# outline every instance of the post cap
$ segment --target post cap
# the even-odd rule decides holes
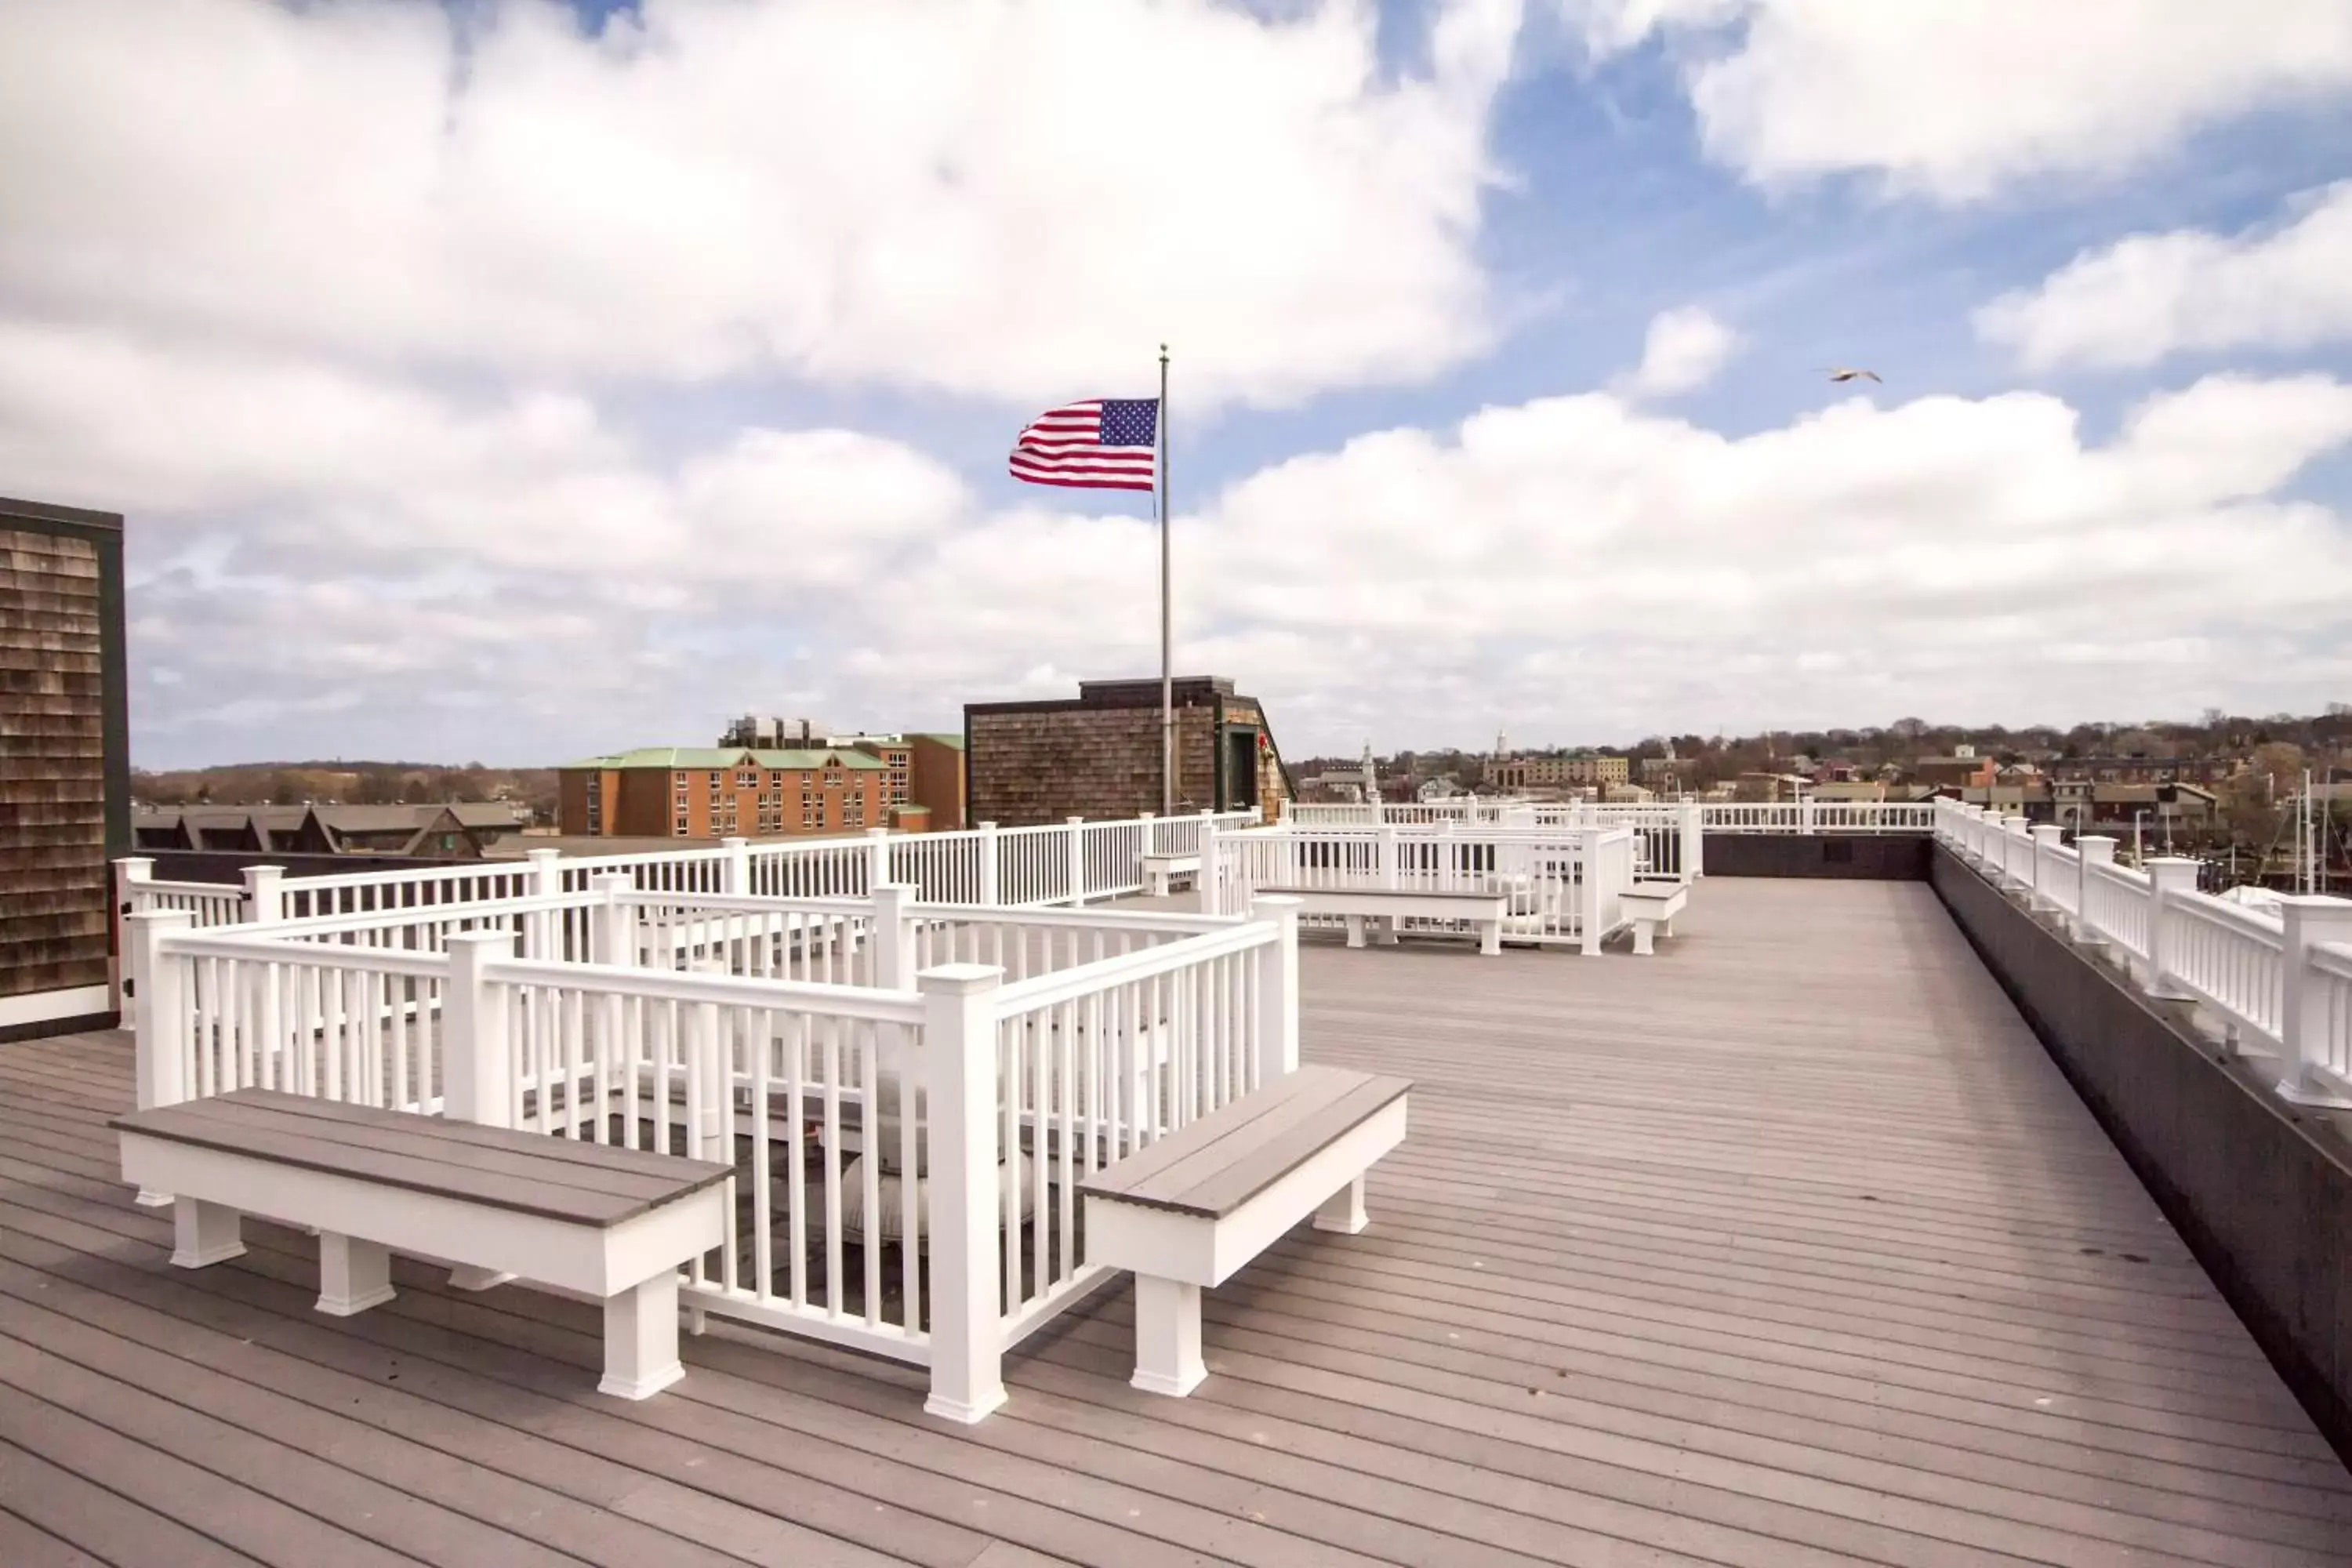
[[[445,942],[453,954],[460,949],[476,950],[488,953],[511,952],[516,934],[511,931],[474,931],[449,933]]]
[[[720,841],[723,847],[730,849],[749,847],[750,841],[746,837],[723,837]]]
[[[919,973],[916,978],[918,991],[936,994],[964,994],[996,989],[1003,984],[1005,973],[1001,965],[958,963],[937,966]]]
[[[604,872],[593,875],[589,881],[590,890],[607,893],[635,891],[635,876],[625,872]]]
[[[193,912],[185,910],[152,910],[125,916],[129,921],[155,925],[174,927],[190,926],[193,921]]]
[[[2280,900],[2283,921],[2307,927],[2322,924],[2331,929],[2352,927],[2352,900],[2324,895],[2283,895]]]

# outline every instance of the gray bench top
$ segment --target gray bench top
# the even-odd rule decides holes
[[[1321,1065],[1305,1065],[1274,1085],[1254,1091],[1119,1162],[1081,1185],[1088,1195],[1213,1219],[1223,1218],[1333,1142],[1407,1094],[1410,1080]]]
[[[1687,884],[1678,881],[1659,879],[1635,882],[1622,894],[1621,898],[1643,900],[1670,900],[1674,898],[1686,896],[1688,889]]]
[[[733,1173],[726,1164],[271,1091],[250,1089],[118,1117],[108,1124],[116,1130],[574,1224],[606,1227],[722,1181]]]

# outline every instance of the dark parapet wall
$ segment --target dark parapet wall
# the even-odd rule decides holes
[[[1808,878],[1866,879],[1927,880],[1930,839],[1926,834],[1759,834],[1706,833],[1704,839],[1704,871],[1709,877]]]
[[[2341,1457],[2352,1463],[2352,1147],[2326,1118],[2301,1111],[2097,959],[2024,910],[1960,858],[1938,847],[1930,864],[1934,889],[1987,965]]]

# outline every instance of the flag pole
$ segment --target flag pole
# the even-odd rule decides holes
[[[1162,817],[1173,816],[1175,797],[1175,733],[1172,703],[1172,648],[1171,628],[1171,566],[1168,487],[1168,349],[1162,342],[1160,354],[1160,385],[1156,433],[1159,447],[1155,474],[1155,490],[1160,527],[1160,602]]]

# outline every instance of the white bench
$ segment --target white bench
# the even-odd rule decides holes
[[[1358,949],[1365,945],[1364,921],[1373,919],[1390,922],[1382,942],[1394,942],[1396,922],[1410,919],[1456,921],[1472,925],[1478,932],[1483,955],[1498,955],[1511,894],[1502,889],[1428,890],[1414,889],[1268,887],[1256,891],[1300,900],[1301,915],[1338,915],[1345,918],[1348,946]]]
[[[392,1298],[388,1255],[395,1251],[512,1275],[604,1300],[604,1393],[640,1400],[679,1380],[677,1269],[723,1240],[733,1170],[722,1164],[251,1089],[117,1118],[123,1180],[175,1195],[176,1266],[199,1268],[242,1255],[242,1215],[319,1231],[320,1289],[316,1309],[339,1317],[358,1313]]]
[[[1318,1229],[1353,1234],[1364,1229],[1363,1173],[1406,1136],[1408,1080],[1310,1064],[1205,1116],[1102,1172],[1083,1184],[1086,1262],[1131,1270],[1136,1278],[1137,1368],[1131,1384],[1141,1391],[1181,1397],[1203,1381],[1200,1291],[1221,1284],[1310,1213]]]
[[[1198,877],[1201,870],[1202,858],[1198,851],[1187,854],[1172,853],[1145,853],[1139,858],[1145,895],[1152,897],[1169,897],[1175,878],[1181,876]]]
[[[1637,883],[1621,895],[1621,909],[1633,926],[1634,954],[1653,955],[1654,934],[1673,935],[1672,921],[1685,908],[1689,885],[1681,882],[1653,881]]]

